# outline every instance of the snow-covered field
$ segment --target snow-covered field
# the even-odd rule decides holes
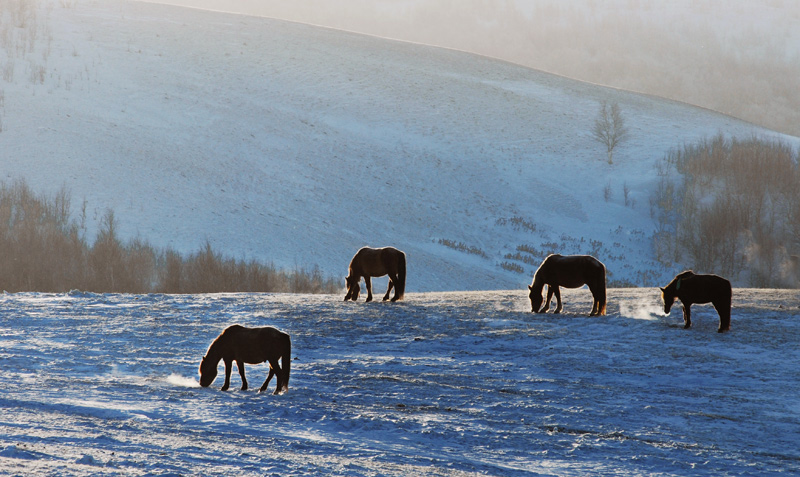
[[[238,258],[261,259],[286,268],[319,266],[326,275],[344,276],[349,259],[360,246],[396,246],[409,254],[409,292],[523,288],[537,265],[505,257],[524,246],[541,252],[593,253],[607,265],[610,279],[649,287],[663,282],[691,263],[665,270],[653,259],[649,197],[658,179],[653,165],[670,149],[721,133],[741,137],[773,133],[732,118],[682,104],[569,80],[485,57],[268,19],[121,0],[40,0],[36,21],[19,22],[6,15],[4,79],[0,80],[2,130],[0,140],[3,179],[25,178],[35,191],[52,192],[63,186],[71,191],[76,215],[86,199],[87,240],[93,241],[97,223],[108,207],[114,210],[121,238],[139,238],[186,253],[197,252],[208,240],[215,249]],[[592,140],[590,132],[602,101],[618,102],[630,128],[630,140],[617,148],[614,165],[606,164],[604,147]],[[463,253],[438,243],[443,239],[482,251],[484,255]],[[508,261],[524,268],[521,274],[500,267]],[[534,227],[511,226],[515,218]]]
[[[525,291],[411,293],[400,303],[344,303],[341,296],[269,295],[185,295],[5,294],[0,299],[0,473],[7,475],[573,475],[787,475],[800,473],[800,347],[800,294],[796,291],[735,289],[732,332],[717,334],[717,316],[711,307],[694,306],[694,328],[683,331],[679,310],[667,317],[660,313],[657,289],[610,289],[609,316],[587,318],[591,300],[586,290],[565,290],[565,315],[531,314]],[[210,342],[231,323],[276,326],[292,335],[294,356],[289,392],[281,396],[240,389],[235,371],[230,392],[220,392],[222,376],[208,389],[197,385],[197,367]],[[266,365],[247,366],[252,384],[264,379]]]

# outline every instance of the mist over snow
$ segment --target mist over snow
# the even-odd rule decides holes
[[[458,0],[350,0],[341,3],[324,0],[152,0],[158,2],[278,18],[480,54],[580,80],[677,100],[727,114],[789,134],[800,135],[800,98],[795,92],[800,69],[800,5],[794,0],[740,0],[714,1],[676,0],[665,2],[630,0]]]
[[[325,274],[345,274],[349,259],[359,247],[393,245],[407,252],[409,263],[408,291],[515,289],[529,283],[535,264],[520,263],[522,274],[500,267],[519,246],[570,253],[592,253],[607,265],[610,280],[650,286],[668,279],[676,270],[663,270],[652,258],[649,194],[657,179],[653,164],[670,149],[717,133],[741,137],[773,133],[729,117],[678,103],[573,81],[485,57],[270,19],[129,1],[41,2],[25,48],[5,51],[8,66],[2,82],[0,149],[3,179],[24,178],[34,190],[53,192],[63,186],[71,191],[75,214],[85,199],[89,240],[107,207],[114,210],[122,238],[140,238],[187,253],[197,251],[207,241],[216,249],[236,257],[260,259],[287,268],[318,265]],[[591,139],[591,128],[602,101],[619,103],[631,137],[616,150],[614,165],[607,164],[603,147]],[[18,38],[26,28],[13,27]],[[441,244],[464,244],[463,250]]]

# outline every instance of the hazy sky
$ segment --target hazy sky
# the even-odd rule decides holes
[[[472,52],[595,83],[669,97],[729,114],[800,136],[800,95],[796,95],[800,66],[800,2],[794,0],[681,0],[659,1],[635,0],[471,0],[294,0],[173,0],[156,2],[278,18]]]

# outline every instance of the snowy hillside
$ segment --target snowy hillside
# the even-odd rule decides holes
[[[17,294],[0,296],[0,355],[4,369],[0,377],[0,475],[116,476],[159,475],[269,476],[273,475],[420,476],[567,476],[606,475],[642,476],[797,475],[800,471],[800,382],[798,372],[800,327],[798,291],[735,289],[732,332],[717,334],[717,317],[711,306],[694,306],[694,328],[685,331],[677,309],[668,318],[659,313],[657,288],[610,290],[608,316],[587,318],[592,299],[586,290],[564,292],[565,315],[530,314],[524,291],[490,292],[413,293],[400,303],[345,303],[331,295],[175,295]],[[237,322],[249,326],[272,325],[291,334],[293,360],[288,393],[279,396],[255,391],[266,374],[266,365],[246,365],[251,390],[242,391],[235,370],[229,391],[221,392],[222,375],[208,388],[198,387],[197,366],[212,340],[227,326]]]
[[[518,288],[529,282],[539,252],[592,253],[606,263],[611,280],[649,286],[668,279],[675,270],[660,270],[651,258],[649,192],[656,179],[652,164],[670,148],[720,132],[740,136],[766,133],[750,125],[686,105],[575,82],[474,55],[272,20],[119,0],[60,2],[41,0],[34,22],[20,23],[3,16],[7,30],[2,89],[0,152],[3,179],[25,178],[35,190],[53,191],[65,185],[72,193],[75,210],[86,199],[90,236],[107,207],[114,210],[122,235],[187,252],[197,251],[207,240],[217,249],[235,257],[258,258],[286,267],[319,265],[326,274],[344,274],[351,255],[362,245],[394,245],[409,254],[409,291]],[[617,151],[614,165],[606,164],[603,148],[591,139],[590,131],[601,101],[618,102],[632,135]],[[507,256],[520,248],[534,251],[528,263]],[[523,267],[523,274],[501,267],[503,261]],[[462,244],[470,253],[443,244]]]

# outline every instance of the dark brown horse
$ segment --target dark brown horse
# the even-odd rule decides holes
[[[706,275],[696,274],[690,269],[679,274],[665,287],[661,289],[665,313],[669,314],[675,298],[679,299],[683,305],[684,328],[691,328],[691,315],[690,308],[692,304],[696,303],[700,304],[711,303],[718,313],[720,319],[718,333],[730,330],[732,298],[732,288],[730,283],[727,279],[714,275]]]
[[[277,375],[277,384],[274,394],[279,394],[287,391],[291,366],[291,341],[289,335],[271,327],[248,328],[237,324],[228,327],[213,341],[202,361],[199,369],[201,386],[206,387],[212,383],[217,375],[217,367],[220,360],[225,362],[225,381],[221,391],[229,389],[232,365],[235,360],[242,382],[241,390],[247,390],[248,384],[245,375],[245,363],[256,364],[268,361],[270,370],[267,378],[261,387],[260,392],[265,391],[273,375]],[[277,363],[280,358],[282,367]]]
[[[542,313],[549,311],[552,296],[555,295],[557,300],[557,306],[553,313],[561,313],[562,305],[559,287],[576,288],[587,285],[593,296],[593,306],[589,316],[606,315],[606,270],[604,264],[595,258],[587,255],[565,256],[555,254],[547,256],[535,273],[532,284],[528,287],[530,291],[529,296],[533,312]],[[546,303],[542,306],[544,285],[548,286]]]
[[[402,299],[404,295],[406,275],[406,258],[405,253],[395,248],[389,247],[375,249],[364,247],[357,252],[352,259],[349,266],[349,273],[346,279],[347,293],[344,300],[357,300],[360,293],[360,281],[363,276],[366,285],[367,293],[367,303],[373,299],[371,277],[389,276],[389,284],[383,300],[388,301],[392,288],[396,289],[394,295],[391,299],[392,302]]]

